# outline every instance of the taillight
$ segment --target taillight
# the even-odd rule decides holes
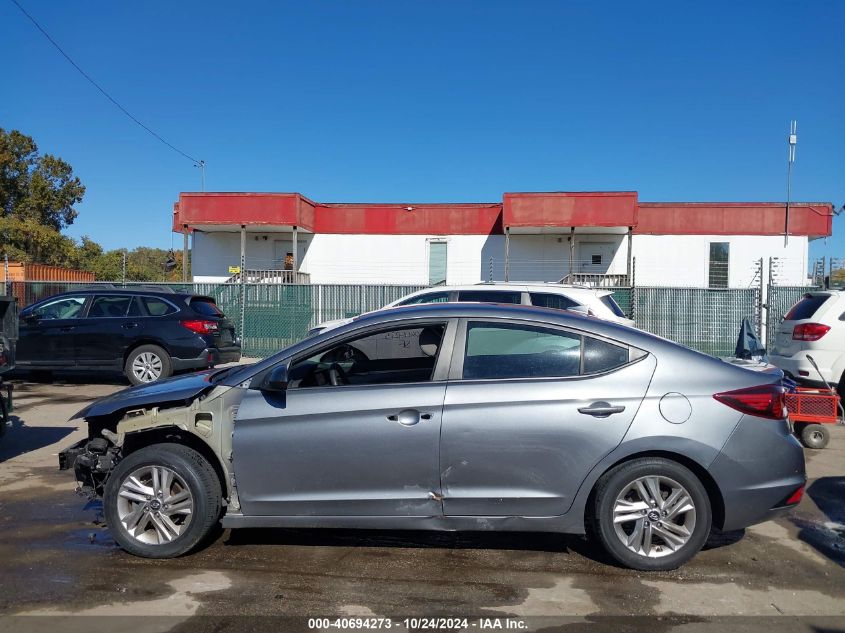
[[[807,323],[805,324],[799,324],[794,326],[792,337],[793,340],[806,341],[816,341],[823,337],[831,328],[827,325],[816,323]]]
[[[785,389],[780,384],[769,384],[719,393],[712,395],[716,400],[740,412],[771,419],[783,419],[786,414],[784,398]]]
[[[801,485],[785,502],[783,505],[793,505],[798,504],[801,500],[803,496],[805,489],[805,485]]]
[[[198,334],[207,334],[217,332],[219,328],[217,321],[205,320],[185,320],[180,321],[180,325]]]

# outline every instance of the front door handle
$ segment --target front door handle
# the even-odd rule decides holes
[[[416,424],[421,420],[428,420],[432,417],[430,413],[421,413],[415,409],[404,409],[397,414],[386,416],[389,421],[397,422],[405,426],[412,426]]]
[[[130,322],[122,324],[122,328],[127,329],[132,329],[138,327],[138,323],[134,322]]]
[[[615,406],[603,401],[593,403],[587,407],[582,407],[578,409],[579,413],[601,418],[606,418],[613,414],[624,412],[625,408],[624,406]]]
[[[76,326],[64,326],[66,327],[62,327],[58,330],[61,332],[69,332],[76,328],[74,327]]]

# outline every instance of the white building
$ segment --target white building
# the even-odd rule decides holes
[[[224,282],[244,268],[248,280],[333,284],[460,284],[491,280],[592,282],[626,286],[632,281],[641,286],[744,287],[759,281],[759,261],[779,258],[778,283],[800,285],[807,281],[808,241],[831,234],[832,204],[824,203],[770,203],[641,203],[634,192],[566,192],[562,193],[507,193],[501,203],[473,204],[319,204],[295,193],[182,193],[174,208],[174,231],[193,236],[192,271],[195,282]]]

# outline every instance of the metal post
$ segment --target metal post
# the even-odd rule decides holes
[[[628,285],[632,285],[632,259],[633,255],[632,248],[632,227],[629,226],[627,234],[627,267],[626,271],[627,281]]]
[[[575,233],[575,228],[574,226],[570,228],[569,245],[569,271],[570,283],[572,283],[575,245],[574,239]]]
[[[489,259],[488,281],[492,283],[493,282],[494,272],[494,261],[492,255]]]
[[[795,160],[797,140],[797,121],[792,120],[790,124],[790,132],[788,138],[788,170],[787,197],[785,213],[784,242],[785,247],[788,243],[789,231],[789,217],[791,197],[791,189],[792,167]]]
[[[188,253],[189,247],[188,226],[186,223],[183,227],[183,254],[182,263],[182,279],[183,283],[188,283]]]
[[[509,281],[509,247],[510,231],[509,227],[505,227],[505,252],[504,275],[504,280],[505,282]]]
[[[6,252],[4,255],[4,282],[5,290],[4,294],[10,297],[11,293],[10,289],[11,285],[9,277],[9,262],[8,255]]]
[[[761,341],[766,341],[765,334],[766,324],[764,324],[763,316],[764,302],[764,294],[763,265],[764,259],[761,257],[758,262],[759,282],[757,331],[757,334]]]
[[[245,291],[246,269],[246,229],[245,225],[241,225],[240,244],[240,330],[240,334],[242,341],[242,346],[245,335],[244,327],[245,325]]]
[[[126,249],[123,249],[122,254],[122,285],[125,286],[126,284],[126,270],[127,254]]]
[[[296,225],[294,225],[292,230],[292,234],[293,266],[290,283],[296,283],[298,267],[299,264],[298,259],[298,229]]]

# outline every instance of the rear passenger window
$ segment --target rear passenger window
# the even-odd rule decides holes
[[[523,325],[499,324],[478,322],[468,324],[466,351],[463,370],[463,379],[528,378],[577,376],[580,372],[581,336],[544,328]]]
[[[812,317],[831,295],[817,295],[805,294],[803,298],[792,307],[785,317],[788,321],[808,319]]]
[[[176,312],[176,308],[167,302],[154,297],[144,297],[143,299],[147,312],[151,316],[162,316]]]
[[[547,293],[536,293],[532,292],[530,295],[532,305],[542,307],[564,310],[580,305],[579,303],[562,295]]]
[[[466,348],[462,378],[467,379],[490,379],[568,377],[598,373],[621,367],[629,362],[629,348],[591,337],[537,326],[517,324],[484,322],[470,322],[467,328]]]
[[[583,373],[587,374],[603,372],[623,365],[627,363],[629,359],[629,352],[627,348],[612,344],[602,340],[589,337],[585,337],[584,344],[584,354]]]
[[[517,304],[521,304],[521,293],[513,291],[479,290],[471,290],[467,291],[460,291],[458,297],[459,301],[488,303]]]
[[[127,316],[129,308],[133,298],[132,296],[99,296],[94,299],[88,312],[88,318],[117,318]]]

